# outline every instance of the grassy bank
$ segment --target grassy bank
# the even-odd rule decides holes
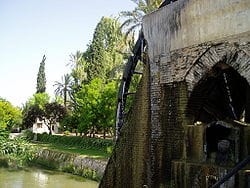
[[[99,159],[107,159],[110,157],[111,153],[105,151],[92,148],[88,149],[85,149],[77,147],[69,146],[65,146],[57,144],[49,143],[36,142],[32,142],[33,145],[37,147],[39,147],[45,149],[50,149],[50,150],[62,152],[67,153],[78,154],[85,157]]]
[[[42,134],[38,134],[34,137],[36,137],[35,142],[34,141],[32,142],[35,146],[63,152],[79,154],[90,158],[106,159],[110,157],[112,150],[113,146],[113,142],[112,140],[108,140],[96,138],[79,137],[75,136],[66,136],[54,135]]]

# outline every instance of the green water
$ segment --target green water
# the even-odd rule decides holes
[[[4,168],[0,168],[0,188],[96,188],[98,187],[98,183],[94,181],[87,180],[80,177],[71,175],[69,174],[56,172],[47,170],[43,170],[35,168],[30,168],[26,170],[11,170]]]

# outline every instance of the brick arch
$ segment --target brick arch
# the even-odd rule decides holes
[[[238,46],[234,44],[222,43],[224,44],[220,44],[214,45],[210,47],[199,57],[192,63],[193,65],[187,72],[184,79],[186,80],[188,86],[188,90],[191,92],[200,79],[210,70],[211,70],[213,66],[220,62],[224,61],[226,64],[232,67],[242,76],[248,81],[248,82],[250,86],[250,52],[241,48]]]

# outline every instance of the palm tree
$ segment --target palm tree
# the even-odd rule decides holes
[[[68,109],[67,102],[68,104],[68,99],[72,93],[71,94],[72,89],[71,87],[72,83],[71,76],[70,74],[66,74],[62,77],[62,81],[60,82],[56,81],[54,85],[55,87],[56,85],[55,94],[57,96],[61,96],[63,98],[64,106],[67,110]]]
[[[162,1],[163,0],[130,0],[132,1],[137,5],[134,10],[130,11],[122,11],[120,14],[121,18],[126,18],[126,19],[121,26],[121,29],[125,31],[127,37],[129,34],[133,34],[134,36],[134,32],[139,30],[141,29],[142,19],[144,15],[148,14],[157,9],[161,5]]]
[[[78,51],[74,54],[71,54],[70,57],[70,61],[69,65],[71,66],[72,70],[71,75],[73,78],[73,85],[77,87],[79,87],[82,83],[83,82],[87,79],[87,74],[85,70],[86,68],[86,63],[84,57],[84,53]]]

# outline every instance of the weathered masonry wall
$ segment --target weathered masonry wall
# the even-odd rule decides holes
[[[203,43],[209,41],[220,40],[224,38],[246,32],[249,32],[250,28],[249,20],[250,8],[250,4],[249,0],[218,0],[214,1],[200,0],[179,0],[153,13],[146,16],[143,21],[144,34],[150,47],[149,50],[150,59],[154,60],[163,56],[167,56],[169,51]]]
[[[186,158],[186,152],[184,134],[184,126],[192,124],[193,118],[187,118],[186,110],[189,96],[195,85],[215,64],[227,58],[227,63],[240,73],[250,84],[249,47],[250,25],[250,1],[246,0],[219,0],[215,1],[199,0],[179,0],[151,14],[144,17],[143,24],[144,34],[147,41],[150,61],[150,74],[151,78],[150,89],[151,113],[151,134],[150,143],[151,153],[149,187],[154,187],[166,186],[171,178],[171,163],[173,160]],[[248,111],[246,116],[249,116],[249,109]]]
[[[250,124],[250,0],[178,0],[144,17],[143,22],[143,32],[148,45],[149,62],[143,74],[143,78],[136,95],[134,105],[121,132],[121,136],[107,167],[103,178],[100,187],[127,187],[131,188],[142,187],[177,187],[181,188],[202,186],[200,187],[209,187],[211,182],[206,181],[206,177],[220,177],[228,171],[234,164],[227,166],[211,165],[206,163],[207,156],[204,151],[206,129],[207,123],[197,127],[195,123],[196,113],[189,113],[189,106],[195,112],[203,108],[203,104],[199,98],[192,98],[194,94],[201,95],[199,82],[208,77],[213,78],[214,70],[228,71],[233,75],[237,75],[237,79],[233,78],[234,96],[240,104],[244,101],[244,121]],[[238,144],[236,161],[240,161],[250,154],[250,147],[249,128],[240,128],[239,133],[240,137],[235,136],[236,144]],[[246,93],[237,94],[238,85],[244,85],[242,90]],[[236,182],[240,180],[238,176],[229,183],[231,187]],[[246,176],[243,172],[242,178]],[[244,182],[240,187],[245,186]]]

